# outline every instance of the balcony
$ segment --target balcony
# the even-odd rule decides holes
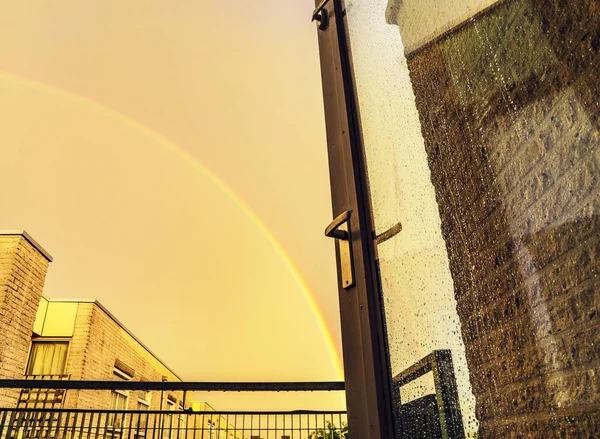
[[[64,402],[65,393],[65,389],[51,389],[37,387],[39,388],[23,388],[21,389],[17,403],[17,408],[61,408]],[[26,380],[56,380],[54,381],[68,380],[71,375],[66,375],[27,375]]]
[[[327,392],[344,390],[344,382],[260,383],[234,383],[78,381],[65,380],[60,377],[48,377],[55,379],[33,380],[0,380],[0,389],[20,395],[15,407],[0,407],[0,439],[343,439],[347,438],[347,416],[345,411],[325,411],[305,410],[283,411],[212,411],[209,406],[174,405],[168,410],[151,410],[143,406],[138,410],[113,410],[88,406],[69,407],[67,392],[85,392],[98,395],[102,394],[109,400],[107,393],[116,394],[135,391],[139,393],[153,392],[161,396],[161,407],[167,406],[164,392],[183,392],[183,401],[189,401],[190,391],[237,392]],[[23,395],[36,395],[36,402],[27,404],[21,403]],[[38,395],[60,395],[60,399],[39,399]]]

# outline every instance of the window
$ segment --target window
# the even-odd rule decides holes
[[[27,377],[38,379],[66,379],[69,377],[65,373],[69,341],[64,339],[47,339],[39,338],[32,341],[29,357],[25,373]],[[17,405],[20,408],[58,408],[62,407],[66,391],[63,389],[22,389],[20,393]]]
[[[138,397],[136,407],[137,411],[148,411],[150,404],[150,396],[151,392],[142,390],[138,391]],[[148,421],[148,415],[140,413],[137,416],[136,428],[138,436],[144,436]]]
[[[68,341],[46,340],[33,340],[31,350],[27,367],[26,374],[30,376],[35,375],[61,375],[65,373],[66,361],[69,343]]]
[[[178,434],[179,436],[183,436],[183,432],[187,431],[186,430],[186,426],[185,425],[186,419],[185,415],[178,415],[179,421],[178,430]],[[178,410],[180,411],[184,411],[183,401],[180,401],[178,405]]]
[[[151,392],[143,390],[139,390],[141,391],[138,391],[138,398],[136,408],[138,410],[148,410],[148,409],[150,405],[150,396]]]
[[[164,428],[163,435],[163,439],[169,439],[177,435],[172,434],[175,426],[173,422],[173,414],[166,414],[164,418],[164,422],[163,427]],[[176,405],[176,399],[170,395],[167,397],[165,411],[175,411]]]
[[[129,392],[122,390],[113,390],[111,393],[111,397],[110,410],[127,410]],[[107,427],[108,426],[115,429],[119,429],[124,427],[123,422],[124,414],[118,414],[112,413],[108,415]],[[121,370],[115,367],[113,371],[113,381],[130,381],[132,377]]]
[[[170,411],[174,411],[175,409],[176,403],[176,399],[169,395],[167,398],[166,403],[166,410]]]

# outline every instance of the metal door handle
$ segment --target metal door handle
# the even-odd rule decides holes
[[[341,225],[349,221],[351,215],[351,211],[345,211],[340,215],[333,220],[328,226],[325,231],[325,236],[330,237],[346,240],[348,239],[348,231],[339,229]]]
[[[351,212],[349,209],[334,219],[325,230],[325,236],[337,239],[340,260],[342,283],[343,289],[348,289],[354,285],[354,271],[352,255],[352,246],[350,222]]]

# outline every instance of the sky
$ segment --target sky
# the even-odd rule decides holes
[[[334,243],[322,234],[332,216],[316,28],[310,21],[312,0],[262,0],[243,2],[148,0],[143,2],[54,0],[15,2],[0,0],[3,12],[0,18],[0,184],[2,195],[0,229],[26,229],[54,258],[47,276],[44,294],[56,298],[90,298],[97,299],[186,381],[308,381],[341,380],[341,348]],[[326,394],[315,404],[332,408],[343,406],[343,394]],[[208,399],[219,408],[235,407],[221,395],[211,394]],[[267,408],[276,400],[288,404],[295,398],[253,398]]]

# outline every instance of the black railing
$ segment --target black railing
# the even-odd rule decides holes
[[[82,391],[97,395],[101,392],[122,393],[134,396],[141,392],[125,393],[131,389],[143,392],[160,391],[154,404],[164,408],[167,400],[164,395],[170,392],[178,392],[179,410],[152,410],[152,406],[137,405],[137,410],[107,410],[106,403],[102,408],[101,398],[87,398],[88,403],[96,407],[44,407],[24,408],[15,406],[0,408],[0,439],[343,439],[347,438],[347,417],[345,411],[315,411],[307,410],[285,411],[214,411],[207,405],[197,407],[189,404],[191,391],[280,392],[335,391],[344,390],[344,383],[337,382],[267,383],[215,383],[83,381],[43,380],[0,380],[0,389],[12,389],[27,394],[42,394],[47,391],[58,392],[64,395],[69,391]],[[74,397],[73,402],[82,400]]]
[[[289,412],[281,411],[259,412],[231,411],[165,411],[58,409],[0,409],[0,439],[7,439],[193,439],[298,439],[321,438],[333,439],[346,437],[346,413],[342,411],[299,411]]]
[[[346,383],[337,381],[329,382],[160,382],[138,381],[83,381],[51,379],[47,380],[9,379],[0,379],[0,388],[20,388],[70,389],[87,390],[144,390],[149,391],[153,390],[174,391],[226,391],[249,392],[316,391],[343,391]]]

